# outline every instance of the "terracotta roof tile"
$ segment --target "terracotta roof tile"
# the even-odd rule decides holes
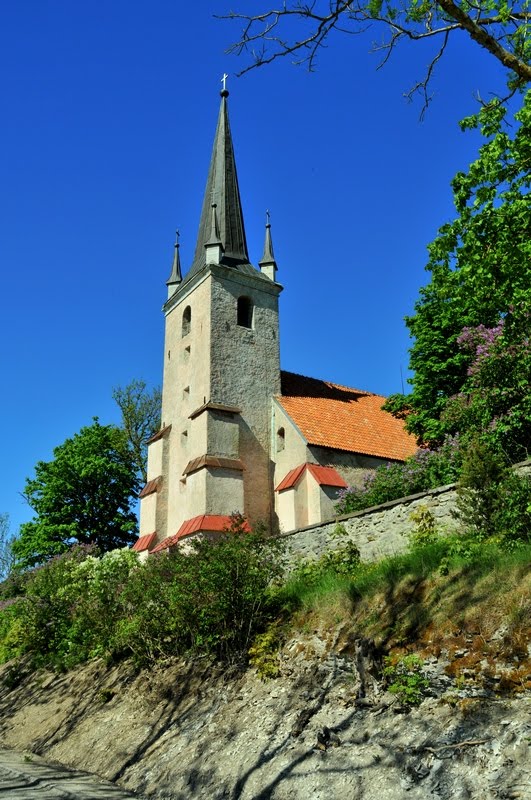
[[[296,485],[306,470],[310,472],[319,485],[330,486],[345,488],[347,484],[334,468],[330,467],[325,467],[311,463],[305,463],[295,468],[289,472],[277,487],[275,491],[282,491],[291,488]]]
[[[281,387],[282,395],[277,398],[282,407],[295,423],[309,444],[388,459],[401,461],[417,452],[416,438],[405,431],[403,423],[381,408],[385,398],[371,393],[283,371],[281,375]]]
[[[335,487],[346,488],[347,484],[345,481],[333,467],[327,467],[311,463],[307,463],[307,468],[311,473],[319,485]]]
[[[132,550],[138,552],[142,552],[146,550],[150,551],[149,550],[156,538],[156,532],[150,534],[141,536],[135,543],[132,547]]]
[[[275,490],[279,492],[295,486],[303,474],[306,468],[306,464],[302,464],[288,472],[284,478],[278,485]]]
[[[200,515],[184,522],[183,522],[176,534],[166,538],[163,542],[159,543],[152,551],[153,553],[170,548],[175,545],[184,538],[198,532],[222,532],[228,529],[231,524],[231,517],[226,515]],[[246,521],[243,528],[249,533],[250,527]]]

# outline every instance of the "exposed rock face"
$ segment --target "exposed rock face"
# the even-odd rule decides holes
[[[5,666],[0,674],[0,740],[5,747],[33,750],[46,758],[98,774],[148,798],[231,800],[323,800],[355,798],[359,800],[393,800],[531,798],[531,695],[500,699],[482,689],[456,689],[442,662],[433,657],[425,670],[431,687],[421,705],[407,713],[401,710],[395,696],[386,692],[379,679],[378,656],[370,642],[362,640],[338,645],[339,636],[313,634],[287,643],[281,659],[281,677],[262,683],[253,671],[224,671],[205,662],[190,664],[179,662],[135,675],[126,664],[109,669],[97,661],[67,675],[37,674],[21,678]]]

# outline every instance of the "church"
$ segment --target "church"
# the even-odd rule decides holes
[[[404,430],[403,423],[382,410],[383,396],[280,370],[279,299],[283,287],[278,281],[270,223],[267,217],[263,255],[256,268],[249,259],[228,111],[228,90],[223,90],[192,265],[183,276],[177,240],[164,306],[165,332],[161,427],[148,445],[148,480],[140,495],[140,536],[133,547],[141,556],[175,547],[191,536],[211,536],[226,529],[234,512],[242,513],[250,526],[263,521],[272,532],[287,532],[332,518],[339,490],[359,482],[366,471],[388,462],[401,462],[416,451],[415,439]]]

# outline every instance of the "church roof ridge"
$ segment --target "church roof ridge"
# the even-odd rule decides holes
[[[307,381],[323,384],[331,388],[368,396],[377,397],[381,397],[384,401],[386,396],[366,390],[363,390],[358,388],[344,385],[322,378],[318,378],[313,376],[309,376],[287,370],[281,370],[281,377],[286,376],[289,381],[289,376]]]

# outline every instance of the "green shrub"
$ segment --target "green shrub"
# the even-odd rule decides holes
[[[515,547],[531,540],[531,477],[518,474],[508,466],[504,457],[499,451],[493,449],[483,440],[476,438],[470,442],[466,451],[457,489],[457,517],[462,525],[466,541],[468,537],[470,547],[474,543],[492,540],[504,548]]]
[[[360,563],[360,551],[353,542],[346,542],[345,544],[328,551],[317,559],[301,559],[291,574],[291,582],[302,582],[307,586],[314,585],[321,581],[324,575],[348,576],[353,574],[357,569]]]
[[[502,546],[512,548],[531,541],[531,476],[519,475],[513,471],[507,473],[499,486],[498,502],[494,514],[494,526],[496,539]]]
[[[245,658],[252,639],[274,616],[275,602],[271,588],[282,572],[282,555],[279,542],[260,534],[245,533],[241,518],[234,518],[232,528],[215,541],[204,540],[191,542],[188,555],[179,550],[169,556],[151,557],[143,566],[138,563],[136,554],[128,549],[111,551],[98,558],[88,548],[75,547],[27,574],[25,595],[13,601],[4,601],[0,610],[0,657],[4,660],[28,653],[35,664],[67,668],[92,657],[132,656],[141,664],[178,654],[209,654],[230,661]]]
[[[280,675],[280,668],[279,655],[283,637],[279,621],[278,620],[269,625],[265,632],[256,635],[252,645],[249,650],[249,663],[256,669],[258,674],[262,680],[274,679]]]
[[[44,565],[28,573],[24,596],[0,614],[0,631],[4,625],[11,625],[11,631],[3,637],[4,647],[3,658],[26,653],[30,653],[35,663],[67,668],[94,656],[106,654],[111,647],[120,590],[137,564],[136,554],[127,549],[111,551],[99,558],[94,555],[94,549],[77,545],[66,553],[52,559]]]
[[[423,693],[429,686],[429,680],[422,674],[423,660],[417,655],[413,653],[402,656],[391,655],[385,658],[384,663],[383,674],[386,679],[388,691],[396,695],[402,705],[409,706],[419,705],[423,697]]]
[[[435,543],[438,537],[434,515],[426,505],[421,505],[410,514],[410,519],[416,526],[409,535],[410,547],[421,547]]]
[[[336,510],[339,515],[361,510],[376,505],[454,482],[458,476],[462,457],[458,438],[449,437],[441,447],[435,450],[421,449],[403,463],[387,463],[365,474],[361,487],[348,487],[340,492]]]
[[[464,456],[461,472],[457,486],[457,517],[467,532],[478,539],[487,539],[495,534],[495,516],[499,503],[500,486],[507,473],[507,465],[499,452],[494,451],[477,437],[468,444]]]
[[[192,541],[189,553],[177,550],[168,556],[152,557],[129,581],[123,592],[124,613],[117,628],[115,644],[118,650],[131,652],[139,663],[145,663],[175,654],[209,654],[230,662],[246,659],[248,649],[256,633],[264,628],[275,613],[276,605],[272,588],[282,573],[282,554],[280,541],[267,538],[263,533],[246,533],[235,519],[232,529],[215,540]]]

